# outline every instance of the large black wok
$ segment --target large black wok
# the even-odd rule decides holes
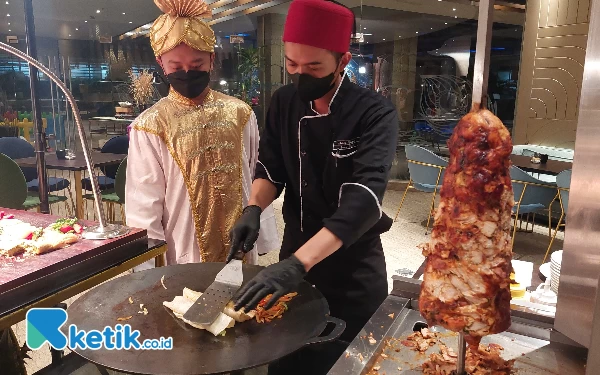
[[[76,350],[77,354],[96,364],[126,373],[171,375],[216,374],[242,370],[266,364],[293,352],[306,345],[329,341],[339,337],[345,326],[344,322],[328,316],[328,305],[321,293],[307,282],[303,282],[297,291],[298,295],[289,304],[289,309],[281,318],[269,323],[258,324],[255,320],[236,324],[234,328],[227,330],[226,335],[216,337],[206,331],[194,328],[177,319],[162,303],[182,294],[183,287],[203,292],[213,281],[224,263],[204,263],[169,266],[136,273],[115,279],[91,290],[72,304],[68,309],[69,318],[65,328],[74,323],[80,330],[103,330],[105,326],[127,323],[141,332],[140,340],[173,337],[173,350]],[[244,282],[248,281],[260,271],[261,267],[244,265]],[[335,323],[335,329],[325,337],[319,337],[328,323]],[[138,314],[142,302],[148,311],[148,315]],[[118,322],[116,318],[134,316],[125,322]],[[162,287],[160,279],[163,275],[167,290]],[[130,296],[134,300],[132,305],[129,301]]]

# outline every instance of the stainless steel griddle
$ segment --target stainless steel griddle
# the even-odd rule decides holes
[[[394,374],[411,375],[422,374],[421,364],[428,359],[430,353],[439,352],[439,346],[435,345],[425,353],[419,353],[404,346],[399,342],[413,332],[427,326],[424,320],[416,309],[419,300],[407,296],[415,291],[408,292],[399,288],[409,285],[419,286],[415,281],[395,276],[394,289],[339,360],[329,374],[333,375]],[[513,317],[513,324],[508,332],[488,336],[481,340],[483,344],[495,343],[503,347],[502,357],[507,360],[515,359],[515,375],[583,375],[585,371],[586,350],[552,329],[546,318],[540,321],[517,317]],[[458,335],[439,327],[428,327],[439,335],[439,341],[458,352]],[[376,341],[373,345],[370,340],[370,335]],[[372,369],[379,365],[378,372]],[[392,346],[387,345],[391,340]]]

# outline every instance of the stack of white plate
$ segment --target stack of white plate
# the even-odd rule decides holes
[[[558,294],[559,282],[563,251],[562,249],[551,254],[551,290]]]

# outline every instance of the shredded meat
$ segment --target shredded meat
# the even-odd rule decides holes
[[[401,344],[415,351],[424,352],[428,350],[431,346],[435,345],[437,340],[435,332],[431,332],[428,328],[424,328],[419,331],[413,333],[408,336],[407,339],[402,341]]]
[[[507,375],[511,374],[514,360],[506,361],[501,358],[501,351],[504,350],[502,346],[495,344],[491,344],[487,347],[480,345],[477,350],[472,350],[472,348],[467,352],[467,356],[465,364],[465,368],[468,373],[472,375]]]
[[[435,220],[430,242],[421,246],[427,262],[419,300],[420,311],[430,326],[439,325],[456,332],[464,332],[471,348],[478,348],[481,337],[506,330],[510,325],[510,308],[511,234],[511,212],[514,201],[510,176],[510,156],[512,149],[510,134],[499,119],[486,109],[466,114],[458,124],[449,142],[450,160],[440,193],[441,202],[435,216]]]
[[[487,347],[480,345],[477,350],[472,350],[472,347],[468,350],[465,363],[465,370],[470,375],[511,375],[514,360],[506,361],[501,358],[500,353],[503,349],[500,345],[491,344]],[[451,349],[440,343],[440,352],[431,354],[429,360],[422,364],[423,373],[426,375],[455,375],[457,367],[457,355]]]

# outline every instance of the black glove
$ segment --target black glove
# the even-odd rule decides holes
[[[260,217],[263,210],[258,206],[252,205],[246,207],[243,211],[241,217],[236,222],[230,232],[231,248],[226,261],[228,262],[232,260],[237,252],[240,250],[240,246],[243,244],[241,250],[245,253],[249,252],[253,247],[259,235],[260,225]]]
[[[295,291],[303,279],[306,273],[304,265],[298,259],[295,255],[291,255],[290,257],[267,267],[263,270],[241,289],[234,298],[234,308],[236,311],[243,307],[248,311],[255,309],[259,302],[269,294],[273,294],[264,309],[269,309],[284,295]]]

